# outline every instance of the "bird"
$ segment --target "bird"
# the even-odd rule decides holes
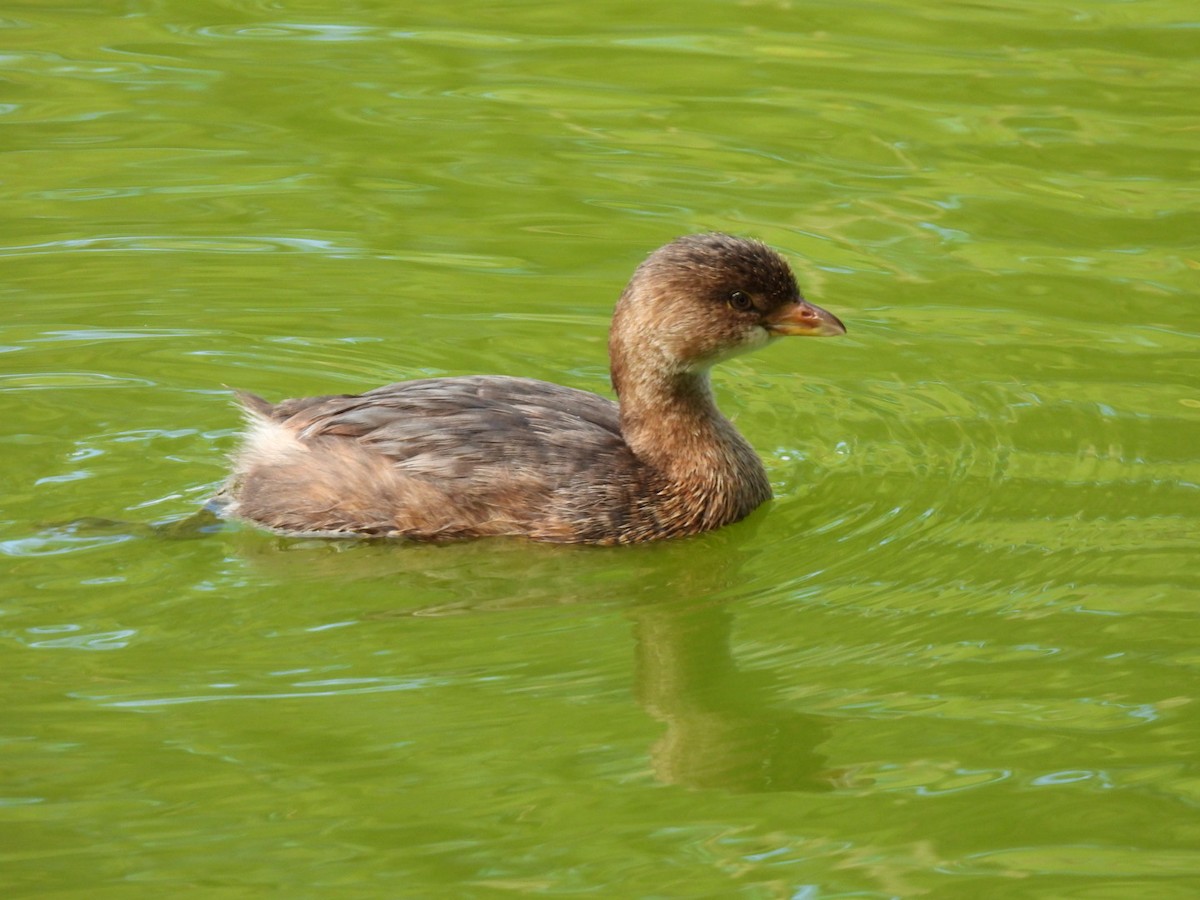
[[[740,520],[772,497],[765,467],[752,447],[715,405],[709,374],[714,364],[763,347],[784,336],[837,336],[847,331],[838,317],[804,299],[789,265],[780,254],[758,240],[713,232],[682,236],[655,250],[638,266],[615,306],[608,341],[611,381],[617,399],[530,378],[478,375],[407,380],[360,393],[289,399],[274,404],[248,392],[236,392],[248,424],[228,478],[209,508],[280,534],[324,537],[357,536],[438,541],[503,535],[564,544],[623,545],[700,534]]]

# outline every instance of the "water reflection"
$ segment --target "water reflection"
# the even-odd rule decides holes
[[[660,782],[696,788],[719,788],[736,792],[831,791],[836,780],[818,746],[829,737],[830,721],[824,717],[802,714],[771,703],[773,674],[739,670],[732,650],[731,635],[734,617],[726,603],[702,600],[683,604],[647,604],[632,609],[635,641],[635,694],[648,714],[666,725],[666,731],[651,749],[653,771]]]
[[[256,566],[294,579],[299,552],[309,575],[406,585],[405,593],[450,595],[446,600],[365,614],[368,620],[465,615],[565,606],[622,604],[633,625],[633,695],[648,715],[665,725],[665,731],[650,749],[652,773],[663,784],[738,792],[832,791],[842,778],[819,749],[830,735],[832,720],[791,710],[773,699],[782,692],[778,672],[739,668],[734,649],[735,603],[756,590],[744,568],[755,549],[754,537],[761,515],[743,524],[703,538],[664,545],[606,550],[548,547],[501,540],[445,545],[317,541],[309,539],[254,540],[244,545]]]
[[[829,792],[839,785],[840,772],[831,769],[819,746],[830,737],[832,720],[795,711],[775,701],[785,687],[778,671],[740,668],[734,650],[735,603],[751,590],[745,564],[754,556],[757,517],[737,527],[696,540],[613,551],[541,546],[502,540],[443,545],[374,541],[273,538],[252,530],[231,528],[204,509],[185,519],[149,525],[98,519],[79,520],[54,530],[59,541],[122,538],[176,541],[208,538],[236,545],[238,554],[263,578],[295,579],[299,570],[311,582],[335,581],[355,595],[358,609],[370,610],[375,585],[383,586],[394,604],[396,587],[421,601],[404,607],[360,612],[356,621],[339,620],[337,626],[432,617],[526,612],[551,606],[603,607],[618,603],[633,626],[633,695],[646,713],[666,728],[649,749],[652,771],[659,782],[698,789],[720,789],[740,793],[796,791]],[[199,695],[120,699],[120,705],[134,706],[228,700],[246,697],[243,691]],[[332,691],[298,683],[279,687],[278,698],[362,692],[361,677]],[[273,695],[258,689],[250,695],[265,700]]]

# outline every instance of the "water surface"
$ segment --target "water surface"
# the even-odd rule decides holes
[[[1185,2],[795,3],[625,4],[425,7],[321,0],[69,3],[10,2],[0,14],[0,397],[5,409],[0,630],[7,676],[1,689],[0,887],[10,896],[344,896],[879,897],[1194,897],[1200,889],[1197,685],[1200,513],[1198,58],[1196,12]],[[807,294],[848,322],[846,339],[785,342],[720,367],[718,399],[765,458],[777,499],[742,524],[694,540],[610,551],[499,541],[438,547],[289,541],[237,527],[190,533],[178,528],[222,479],[238,425],[227,385],[278,397],[360,390],[398,378],[481,372],[527,375],[606,392],[605,332],[614,297],[645,252],[679,234],[713,228],[761,237],[791,258]]]

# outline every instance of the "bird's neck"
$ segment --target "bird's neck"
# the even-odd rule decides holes
[[[712,394],[708,371],[665,372],[660,368],[648,367],[639,372],[635,367],[619,372],[614,368],[614,382],[618,392],[622,433],[627,444],[638,458],[664,475],[669,482],[712,495],[744,490],[753,496],[754,506],[770,496],[765,472],[755,451],[717,407]]]

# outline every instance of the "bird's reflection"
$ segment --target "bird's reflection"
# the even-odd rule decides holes
[[[827,770],[826,759],[816,748],[829,736],[828,721],[774,706],[768,698],[770,676],[739,671],[730,647],[733,617],[726,604],[704,602],[649,604],[632,609],[635,641],[635,681],[637,698],[645,710],[667,728],[651,750],[654,774],[661,782],[697,788],[719,788],[736,792],[831,791],[837,776]]]
[[[449,545],[394,544],[268,538],[250,531],[234,532],[240,555],[262,571],[289,581],[297,576],[296,552],[303,552],[306,578],[387,584],[391,597],[400,583],[426,598],[441,593],[447,600],[368,614],[363,618],[388,619],[526,609],[556,605],[622,602],[634,627],[634,695],[646,712],[666,728],[650,750],[653,772],[662,783],[735,792],[830,791],[840,783],[839,771],[829,769],[819,747],[830,734],[831,719],[791,711],[774,700],[779,676],[767,670],[739,670],[733,648],[732,633],[739,590],[756,532],[755,517],[745,524],[701,539],[654,546],[599,550],[538,546],[522,541],[491,541]],[[153,526],[147,532],[158,538],[174,540],[213,536],[221,530],[220,523],[204,510],[182,521]],[[104,532],[122,523],[85,520],[72,524],[81,531]]]

